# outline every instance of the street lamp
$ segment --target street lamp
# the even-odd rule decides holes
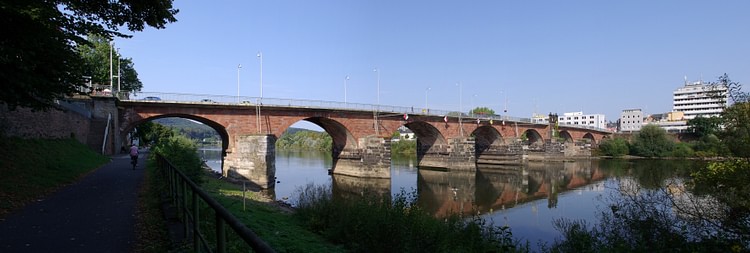
[[[347,81],[351,78],[347,75],[346,74],[344,82],[345,92],[345,97],[344,101],[346,105],[347,102]]]
[[[240,71],[242,67],[241,64],[238,64],[237,69],[237,101],[239,104],[240,100]]]
[[[431,90],[431,87],[428,87],[425,91],[425,110],[427,110],[428,106],[427,100],[428,96],[427,96],[429,91]]]
[[[462,86],[461,82],[455,83],[457,84],[455,85],[459,87],[459,125],[461,137],[463,137],[462,118]]]
[[[471,98],[470,113],[473,117],[474,116],[476,108],[478,107],[476,106],[475,105],[474,100],[477,96],[477,94],[473,94]]]
[[[380,73],[377,67],[372,71],[376,72],[377,78],[377,100],[376,104],[379,108],[380,101],[379,103],[379,99],[380,81]]]
[[[262,100],[263,96],[263,55],[261,51],[258,51],[257,56],[260,60],[260,97]]]

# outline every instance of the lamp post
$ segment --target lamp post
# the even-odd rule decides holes
[[[346,74],[344,81],[344,85],[345,91],[344,89],[345,93],[344,91],[345,96],[344,101],[346,105],[347,101],[347,81],[351,78],[347,75]]]
[[[260,62],[260,97],[262,100],[263,96],[263,55],[261,51],[258,51],[257,56],[259,58]]]
[[[121,67],[121,57],[119,56],[119,52],[120,48],[117,48],[116,55],[118,59],[118,63],[117,68],[118,66],[118,72],[117,76],[118,80],[118,90],[117,88],[118,96],[121,90],[121,74],[122,76]]]
[[[237,69],[237,101],[239,104],[240,100],[240,71],[242,67],[241,64],[238,64]]]
[[[463,137],[462,118],[462,86],[461,82],[459,82],[456,84],[459,88],[459,116],[458,114],[459,121],[459,125],[461,137]]]
[[[428,87],[425,91],[425,110],[427,110],[428,106],[428,93],[431,89],[431,87]]]
[[[473,94],[471,98],[470,113],[470,115],[474,116],[475,115],[475,111],[477,107],[478,106],[475,106],[474,100],[477,96],[477,94]]]
[[[376,104],[379,108],[380,101],[379,103],[379,99],[380,81],[380,73],[377,67],[372,71],[376,72],[377,78],[377,100]]]

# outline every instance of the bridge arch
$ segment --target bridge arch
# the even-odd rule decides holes
[[[573,141],[572,135],[567,131],[565,130],[559,132],[559,137],[562,139],[564,143],[572,143]]]
[[[413,121],[403,125],[413,132],[417,138],[418,142],[423,146],[443,145],[447,143],[446,139],[439,130],[431,124],[421,121]]]
[[[503,144],[504,142],[502,134],[495,128],[486,124],[485,126],[481,126],[475,129],[472,134],[475,138],[475,148],[477,155],[482,153],[493,145]]]
[[[344,125],[337,121],[329,118],[321,117],[311,117],[302,119],[303,120],[310,122],[322,128],[325,132],[331,136],[332,140],[332,154],[334,159],[339,157],[342,151],[352,149],[356,149],[358,145],[356,140],[351,132]]]
[[[208,126],[215,130],[220,137],[222,142],[222,155],[226,151],[229,145],[229,135],[225,127],[221,124],[209,119],[202,117],[194,115],[188,114],[181,114],[175,113],[173,114],[162,114],[149,117],[143,118],[128,122],[124,129],[120,133],[123,140],[125,139],[126,135],[139,125],[145,122],[147,122],[162,118],[168,118],[172,117],[177,118],[181,118],[193,120],[199,122]]]
[[[528,129],[524,132],[524,136],[525,135],[527,140],[526,140],[529,145],[543,145],[544,141],[540,133],[538,132],[534,129]]]
[[[586,132],[588,133],[584,134],[582,138],[584,139],[588,139],[592,145],[596,144],[597,142],[597,141],[594,136],[593,134]]]

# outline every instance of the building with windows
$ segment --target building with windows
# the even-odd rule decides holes
[[[623,132],[628,132],[639,131],[643,125],[644,121],[643,112],[639,109],[627,109],[622,111],[619,121],[619,127],[618,131]]]
[[[558,118],[559,124],[564,125],[580,125],[593,127],[602,129],[606,129],[607,123],[605,119],[605,115],[601,114],[585,114],[581,111],[579,112],[573,112],[565,113]]]
[[[719,116],[727,106],[728,96],[727,87],[722,85],[713,85],[701,81],[689,83],[686,80],[684,87],[676,89],[673,93],[673,112],[682,112],[684,115],[684,120],[692,119],[698,116],[708,117]]]

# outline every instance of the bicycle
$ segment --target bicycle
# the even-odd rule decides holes
[[[131,163],[133,167],[132,168],[134,171],[137,165],[138,157],[138,156],[131,156]]]

